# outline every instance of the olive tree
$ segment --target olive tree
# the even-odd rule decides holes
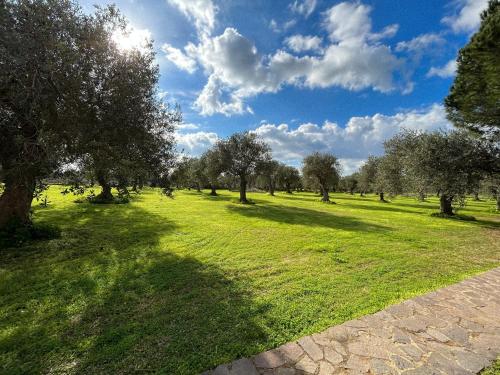
[[[239,201],[242,203],[249,203],[246,194],[248,179],[250,175],[254,173],[259,163],[269,158],[270,147],[254,133],[246,132],[232,134],[228,139],[218,141],[215,147],[222,157],[224,167],[224,171],[234,176],[238,177],[240,185],[240,196]]]
[[[219,178],[224,170],[224,161],[222,156],[220,152],[217,147],[213,147],[205,152],[201,157],[201,159],[205,175],[210,185],[211,189],[211,195],[216,196],[217,194],[216,189],[219,179]]]
[[[29,214],[37,181],[46,176],[70,157],[69,151],[73,149],[77,128],[81,125],[86,109],[79,99],[86,86],[82,83],[91,80],[92,41],[98,32],[91,17],[85,17],[73,2],[67,1],[47,1],[9,0],[0,2],[0,50],[0,88],[1,92],[0,111],[0,162],[4,175],[5,189],[0,198],[0,228],[13,221],[26,226],[31,222]]]
[[[359,173],[353,173],[353,174],[346,176],[342,177],[340,181],[341,186],[344,191],[350,193],[352,196],[358,187],[359,181]]]
[[[447,133],[438,131],[430,133],[420,133],[412,131],[404,131],[385,143],[386,147],[399,155],[403,173],[410,181],[411,185],[424,184],[434,190],[440,192],[440,210],[442,214],[453,215],[453,204],[457,202],[462,203],[471,188],[476,186],[483,175],[483,167],[494,162],[487,144],[476,138],[472,138],[465,132],[456,131]]]
[[[330,202],[329,191],[335,188],[338,184],[340,177],[340,165],[337,158],[333,154],[316,152],[304,158],[303,163],[303,173],[304,177],[317,184],[321,190],[323,202]]]
[[[378,159],[375,178],[373,186],[375,191],[379,194],[379,200],[382,202],[386,202],[384,195],[386,192],[394,196],[403,193],[403,173],[400,161],[397,154],[393,153],[387,153]]]
[[[281,188],[289,194],[292,194],[292,189],[296,189],[300,187],[301,183],[301,178],[300,173],[298,169],[294,167],[282,164],[280,164],[277,173],[277,181]]]
[[[361,167],[359,171],[359,177],[358,186],[360,190],[360,194],[363,195],[368,192],[375,192],[375,185],[377,173],[378,168],[380,160],[379,158],[373,156],[369,156],[367,160]]]
[[[256,169],[257,173],[265,178],[268,191],[269,195],[274,196],[276,184],[277,177],[280,165],[278,161],[274,160],[269,157],[259,162]]]

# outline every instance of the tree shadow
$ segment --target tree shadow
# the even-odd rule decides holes
[[[254,207],[250,206],[246,207],[231,205],[226,208],[230,211],[250,218],[255,218],[283,223],[294,225],[298,225],[324,227],[332,229],[338,229],[350,231],[387,231],[391,228],[384,226],[365,222],[353,217],[345,216],[338,216],[327,212],[295,207],[276,205],[268,205]]]
[[[133,373],[141,371],[174,374],[194,374],[221,363],[259,351],[261,343],[267,340],[266,335],[254,320],[260,308],[245,290],[244,281],[230,277],[221,269],[188,257],[182,257],[168,251],[168,242],[161,239],[165,235],[175,235],[176,225],[164,218],[135,206],[100,206],[81,204],[62,209],[46,210],[38,219],[62,226],[63,235],[60,239],[32,244],[19,249],[6,249],[0,261],[0,328],[0,373],[18,374],[31,373]]]
[[[378,202],[374,201],[374,204],[369,206],[365,205],[361,205],[350,203],[342,203],[342,206],[361,210],[377,211],[396,212],[405,213],[418,214],[422,212],[410,210],[399,208],[392,205],[391,206],[391,202]]]

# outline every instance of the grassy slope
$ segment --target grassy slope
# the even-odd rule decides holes
[[[472,222],[435,218],[428,215],[437,209],[436,198],[424,204],[409,198],[398,198],[387,204],[379,203],[374,196],[363,198],[335,193],[336,205],[324,205],[312,194],[279,194],[275,197],[254,193],[249,195],[257,204],[245,206],[234,203],[235,193],[224,192],[217,198],[194,192],[176,192],[175,199],[166,198],[149,189],[128,205],[104,206],[72,203],[74,196],[62,197],[56,186],[49,191],[50,206],[36,211],[36,221],[57,224],[63,228],[62,238],[2,252],[0,258],[0,373],[52,372],[75,373],[128,373],[140,370],[159,371],[166,374],[192,374],[238,357],[253,354],[352,318],[379,310],[390,304],[459,280],[478,272],[500,265],[500,217],[492,212],[493,202],[471,202],[464,214],[474,215],[480,220]]]

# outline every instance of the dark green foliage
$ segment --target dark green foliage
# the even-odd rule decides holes
[[[467,133],[458,131],[447,133],[442,132],[422,133],[411,131],[403,131],[385,143],[387,155],[396,155],[406,182],[408,191],[418,192],[419,187],[424,186],[440,194],[441,206],[441,214],[452,215],[452,203],[462,205],[468,192],[477,187],[484,174],[483,168],[493,162],[495,157],[491,152],[491,145],[475,138],[470,137]]]
[[[458,127],[466,129],[476,133],[482,134],[491,139],[500,139],[500,11],[500,0],[490,0],[488,8],[481,16],[481,25],[479,31],[473,36],[468,44],[460,50],[457,62],[457,74],[448,96],[445,100],[445,104],[449,119]]]
[[[246,195],[247,186],[249,177],[255,172],[258,165],[262,162],[269,158],[270,147],[254,133],[244,132],[232,134],[228,139],[219,141],[215,146],[217,151],[221,156],[222,163],[225,172],[239,178],[240,188],[240,203],[248,203]]]
[[[278,185],[280,189],[285,191],[291,195],[292,191],[300,188],[302,184],[302,180],[298,169],[294,167],[285,165],[280,163],[277,173],[276,179]]]
[[[381,159],[373,156],[369,156],[367,161],[363,165],[360,169],[359,174],[359,178],[358,187],[362,193],[375,192],[375,186],[377,174],[378,167]]]
[[[322,202],[330,202],[329,196],[329,192],[337,187],[340,179],[340,165],[337,158],[333,154],[315,152],[303,159],[303,173],[306,184],[313,188],[319,188],[322,194]]]

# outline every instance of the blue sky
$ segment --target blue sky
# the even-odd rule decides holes
[[[114,0],[81,0],[81,4],[87,12],[95,4],[115,3],[128,19],[133,30],[130,38],[116,41],[126,46],[147,37],[153,39],[161,74],[160,94],[166,101],[181,104],[185,123],[176,131],[180,150],[197,156],[219,138],[241,130],[255,131],[271,145],[275,158],[299,167],[302,157],[313,151],[326,151],[335,153],[341,160],[345,174],[351,173],[370,155],[381,154],[383,141],[403,127],[426,130],[449,128],[442,105],[454,77],[456,53],[478,28],[480,11],[486,7],[487,0],[374,0],[352,1],[302,0]]]

